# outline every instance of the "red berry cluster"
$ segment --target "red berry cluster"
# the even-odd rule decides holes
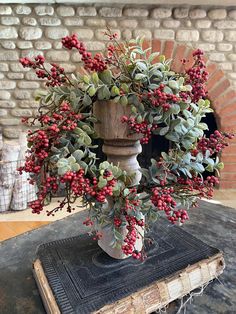
[[[217,177],[213,176],[209,176],[204,180],[200,177],[194,176],[190,179],[191,178],[185,178],[179,177],[177,180],[178,184],[180,184],[182,190],[193,192],[194,191],[198,191],[198,196],[202,198],[204,197],[207,198],[211,198],[213,195],[213,187],[217,184],[219,184],[219,180]]]
[[[143,144],[147,144],[149,141],[151,137],[152,133],[152,131],[156,130],[158,127],[159,126],[155,124],[151,125],[149,124],[145,121],[138,123],[135,118],[131,117],[123,116],[121,119],[122,122],[128,124],[130,130],[135,133],[139,134],[143,134],[143,136],[140,140],[140,143]]]
[[[151,92],[148,92],[147,96],[149,101],[150,101],[152,106],[155,107],[162,107],[163,109],[163,111],[168,111],[171,107],[171,103],[175,103],[179,101],[180,99],[179,97],[174,94],[169,94],[164,92],[165,85],[164,84],[160,84],[160,85],[158,88]]]
[[[231,139],[235,136],[233,134],[227,133],[222,133],[217,130],[212,134],[211,134],[209,138],[204,137],[199,140],[197,144],[197,150],[194,150],[192,154],[196,154],[199,151],[205,154],[206,151],[209,150],[211,154],[212,156],[212,154],[221,152],[224,148],[228,146],[228,144],[227,139]]]
[[[202,50],[198,49],[197,50],[193,52],[193,56],[195,60],[195,61],[194,65],[187,70],[186,71],[187,76],[186,83],[186,84],[190,84],[192,86],[192,90],[188,92],[181,92],[180,94],[183,99],[183,100],[187,98],[187,96],[191,96],[190,97],[193,102],[197,102],[198,100],[203,98],[204,100],[207,96],[207,91],[205,85],[207,81],[208,77],[208,73],[206,70],[206,66],[203,57],[204,54]]]
[[[39,79],[40,78],[44,79],[45,77],[47,80],[46,86],[59,86],[65,83],[67,80],[64,69],[58,65],[53,63],[51,63],[51,68],[49,72],[44,66],[45,60],[44,56],[39,55],[34,58],[34,61],[33,61],[26,57],[19,60],[22,65],[24,68],[26,67],[34,69],[39,69],[35,72]]]
[[[135,248],[135,246],[137,239],[139,239],[141,235],[138,233],[137,228],[138,226],[143,228],[144,226],[144,221],[142,220],[138,220],[134,217],[132,216],[126,215],[127,227],[128,232],[124,240],[125,244],[122,246],[122,250],[124,254],[128,255],[132,255],[132,257],[136,259],[140,259],[142,256],[142,252],[138,252]]]
[[[175,224],[177,222],[184,223],[187,219],[188,221],[189,217],[187,211],[183,209],[178,209],[180,210],[174,210],[171,216],[168,218],[171,223]]]
[[[77,49],[81,56],[82,56],[82,60],[84,63],[84,68],[92,71],[101,72],[108,68],[107,67],[106,61],[105,61],[103,56],[99,53],[95,54],[93,58],[91,53],[87,51],[86,47],[85,47],[84,43],[80,42],[76,34],[71,35],[73,36],[67,36],[62,39],[62,43],[64,47],[71,50],[73,48]]]
[[[114,217],[114,222],[113,220],[114,223],[114,225],[117,229],[118,228],[121,226],[122,222],[122,220],[118,217]]]

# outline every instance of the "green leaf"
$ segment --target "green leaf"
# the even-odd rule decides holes
[[[75,163],[76,161],[75,157],[74,156],[70,156],[68,159],[68,163],[71,164]]]
[[[92,75],[92,80],[95,85],[97,85],[99,81],[99,78],[97,73],[95,71]]]
[[[88,93],[90,97],[94,96],[96,92],[96,88],[93,86],[91,86],[88,91]]]
[[[129,87],[126,83],[122,83],[121,85],[121,89],[126,93],[130,92],[129,91]]]
[[[165,86],[164,88],[164,92],[168,94],[173,94],[172,88],[171,90],[168,86]]]
[[[105,85],[103,85],[98,91],[98,99],[101,100],[106,100],[110,99],[111,94],[110,93],[109,88]]]
[[[118,87],[117,86],[113,86],[111,90],[111,96],[114,96],[112,97],[119,95],[120,95],[120,91]]]
[[[177,104],[171,104],[171,106],[169,110],[172,114],[178,114],[180,111],[180,106]]]
[[[104,70],[104,71],[99,73],[99,77],[102,81],[103,83],[108,85],[111,84],[112,76],[112,72],[109,70]]]
[[[123,194],[125,197],[129,195],[130,194],[130,190],[127,188],[125,188],[123,192]]]
[[[92,102],[92,101],[88,94],[84,94],[83,102],[82,100],[83,105],[88,106],[90,106]]]
[[[169,126],[168,126],[161,128],[159,132],[160,135],[163,136],[167,134],[169,130]]]
[[[137,63],[136,61],[136,66],[137,66],[139,70],[143,71],[147,71],[147,69],[148,69],[146,64],[144,63],[146,62],[142,62],[138,61]]]
[[[90,80],[90,78],[86,75],[85,74],[82,78],[84,82],[84,83],[89,84]]]
[[[100,176],[99,178],[98,187],[99,188],[101,189],[107,185],[107,180]]]
[[[128,98],[124,95],[120,97],[120,104],[124,106],[126,106],[128,103]]]
[[[67,172],[71,170],[72,169],[68,166],[64,166],[66,167],[62,167],[58,168],[58,173],[59,175],[63,175]]]
[[[80,169],[80,165],[76,163],[75,163],[70,166],[72,171],[76,172]]]
[[[170,80],[168,83],[168,84],[171,89],[175,89],[175,90],[179,89],[179,87],[178,83],[174,80]]]
[[[83,158],[84,154],[84,152],[83,151],[78,149],[79,150],[74,151],[72,154],[72,156],[74,156],[76,160],[77,161],[81,160]]]
[[[135,79],[136,81],[140,81],[146,79],[147,77],[145,74],[139,73],[135,75]]]

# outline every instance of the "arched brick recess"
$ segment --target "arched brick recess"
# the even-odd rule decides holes
[[[229,81],[224,73],[215,63],[211,63],[206,58],[207,70],[209,73],[209,79],[207,85],[208,93],[214,113],[218,128],[221,131],[225,131],[236,132],[236,91],[231,86]],[[169,40],[152,40],[152,47],[153,51],[159,51],[167,57],[173,59],[172,64],[172,69],[178,72],[184,69],[180,61],[183,57],[189,60],[189,66],[193,63],[192,53],[194,49],[185,45],[181,45]],[[221,173],[220,184],[220,188],[225,189],[231,189],[236,188],[236,138],[230,141],[230,146],[226,148],[220,158],[224,162],[225,166]]]

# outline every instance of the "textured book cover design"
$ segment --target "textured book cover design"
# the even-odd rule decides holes
[[[114,306],[118,307],[117,302],[122,300],[131,307],[136,305],[128,298],[132,295],[141,300],[139,305],[144,307],[143,313],[148,313],[167,304],[173,300],[214,278],[223,271],[223,258],[218,249],[209,246],[180,228],[161,221],[153,229],[149,236],[153,240],[153,244],[147,247],[147,259],[143,262],[137,261],[130,258],[123,260],[114,260],[101,250],[97,243],[87,235],[82,235],[75,237],[43,244],[38,248],[37,255],[41,265],[45,281],[48,286],[54,300],[50,300],[58,306],[58,313],[68,314],[104,313],[115,313]],[[145,295],[159,291],[150,302],[155,304],[145,304]],[[48,298],[40,281],[36,277],[43,300]],[[128,309],[125,313],[129,314]]]

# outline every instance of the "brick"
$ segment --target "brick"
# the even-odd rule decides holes
[[[232,102],[236,101],[236,91],[232,90],[229,90],[227,91],[221,95],[216,99],[214,101],[215,107],[218,108],[218,111],[222,109],[223,108],[227,107],[228,105],[231,106]]]
[[[6,119],[6,118],[4,119],[0,119],[0,125],[5,126],[9,126],[18,125],[20,124],[20,120],[18,119],[13,118],[9,119],[10,118]]]
[[[206,29],[211,27],[212,22],[209,20],[197,20],[195,25],[196,25],[197,30],[198,28],[202,29],[206,28]]]
[[[23,66],[19,63],[10,63],[10,70],[13,72],[26,72],[30,70],[29,68],[23,68]]]
[[[84,21],[80,18],[76,17],[77,18],[65,18],[64,20],[64,24],[68,26],[82,26],[84,25]]]
[[[94,7],[78,7],[77,10],[77,14],[80,16],[96,16],[97,14],[96,8]]]
[[[15,27],[12,27],[0,26],[0,39],[8,39],[13,38],[13,39],[18,37],[18,34]]]
[[[11,94],[9,92],[1,90],[0,93],[0,99],[5,100],[9,100],[11,98]],[[0,102],[0,106],[1,108],[1,103],[2,103],[4,102]]]
[[[228,74],[231,79],[236,80],[236,73],[230,73]]]
[[[225,79],[219,83],[215,88],[210,90],[210,89],[208,90],[210,97],[210,99],[215,99],[224,92],[225,92],[226,89],[230,87],[230,81],[227,79]]]
[[[230,30],[225,33],[225,38],[226,40],[231,42],[232,41],[236,41],[236,30]]]
[[[176,34],[176,37],[177,41],[184,41],[188,42],[197,41],[199,40],[199,32],[196,30],[178,30]]]
[[[157,19],[167,18],[171,16],[172,12],[170,8],[156,8],[158,9],[154,9],[151,13],[151,17]]]
[[[91,51],[104,50],[105,48],[105,44],[103,42],[95,41],[88,41],[90,42],[85,42],[87,49]]]
[[[106,35],[105,37],[105,32],[107,32],[107,30],[105,29],[97,29],[95,32],[95,37],[99,40],[104,40],[108,41],[109,39]],[[120,38],[120,30],[118,29],[111,29],[112,33],[117,33],[118,37],[119,40]],[[83,39],[82,37],[81,39]]]
[[[202,51],[206,51],[206,52],[215,50],[215,44],[209,43],[201,43],[203,44],[198,44],[197,48],[198,46],[198,48],[204,50]]]
[[[41,38],[42,34],[42,30],[38,27],[34,27],[26,26],[25,27],[21,27],[19,30],[19,35],[22,39],[27,40],[33,40]]]
[[[224,9],[213,9],[214,10],[210,10],[208,13],[208,17],[211,19],[225,19],[227,15],[227,11]]]
[[[15,8],[15,10],[16,14],[23,15],[29,15],[31,12],[32,11],[30,7],[29,6],[21,5],[17,5]]]
[[[201,33],[202,39],[208,42],[220,42],[222,41],[224,36],[222,31],[212,30],[203,30]]]
[[[71,61],[76,63],[81,62],[81,58],[82,58],[80,54],[77,52],[75,52],[71,54]]]
[[[180,25],[180,21],[178,20],[168,19],[170,20],[164,20],[163,23],[162,23],[165,28],[172,28],[170,29],[174,28],[178,28]]]
[[[228,62],[224,62],[220,64],[221,68],[225,71],[229,71],[233,69],[232,63]]]
[[[67,36],[69,33],[68,29],[60,27],[50,27],[52,28],[47,28],[45,31],[46,38],[47,37],[51,39],[61,39],[63,37]]]
[[[44,18],[40,18],[39,21],[42,26],[56,26],[61,25],[61,20],[57,18],[53,17],[42,17]]]
[[[13,81],[6,80],[6,81],[1,80],[0,83],[0,88],[1,90],[10,89],[14,89],[16,85],[17,84]]]
[[[9,112],[5,109],[0,109],[0,117],[8,115],[6,114]]]
[[[30,108],[37,108],[39,107],[39,103],[35,101],[29,100],[21,100],[23,101],[18,101],[18,104],[19,108],[25,109]]]
[[[37,80],[41,82],[42,82],[42,79],[37,77],[38,76],[34,73],[36,72],[32,72],[30,71],[25,74],[25,79],[29,80],[30,81],[36,81],[34,80],[38,81]]]
[[[20,21],[18,17],[8,16],[3,16],[5,17],[1,17],[1,24],[9,26],[7,25],[19,25],[20,23]]]
[[[12,73],[8,73],[7,76],[9,79],[18,80],[19,79],[23,79],[24,78],[24,74],[22,73],[16,73],[10,72]]]
[[[37,82],[33,82],[21,81],[19,82],[18,83],[18,87],[22,89],[36,89],[40,87],[39,83]]]
[[[25,17],[22,19],[22,23],[26,25],[35,26],[37,25],[37,20],[35,18],[31,17]]]
[[[35,42],[34,45],[36,49],[41,50],[45,50],[50,49],[52,48],[52,44],[50,42],[44,41],[37,41],[39,42]]]
[[[229,10],[228,16],[233,19],[236,19],[236,10],[231,10],[230,12]]]
[[[54,41],[53,44],[53,49],[62,49],[62,45],[61,41]]]
[[[221,43],[217,44],[217,48],[220,52],[221,51],[227,52],[232,50],[233,49],[233,45],[229,43]]]
[[[172,30],[170,30],[158,29],[154,31],[154,38],[161,39],[174,39],[175,35],[175,32]]]
[[[122,15],[122,9],[117,7],[104,7],[100,9],[99,10],[99,15],[103,17],[121,17]]]
[[[129,8],[128,8],[124,10],[123,14],[124,16],[135,17],[147,17],[149,13],[147,9]]]
[[[151,29],[158,28],[160,26],[160,22],[156,20],[152,19],[153,20],[147,19],[148,20],[143,19],[145,20],[140,21],[140,26],[144,28],[153,28]]]
[[[16,117],[31,117],[32,115],[32,111],[28,109],[12,109],[11,112],[12,115]]]
[[[3,73],[0,73],[0,79],[3,79],[5,76]]]
[[[71,73],[75,71],[76,69],[76,65],[67,63],[62,63],[60,64],[63,69],[64,67],[65,72],[67,73]]]
[[[110,20],[106,20],[107,24],[107,27],[111,28],[115,28],[119,26],[118,25],[117,21],[113,19],[108,19]]]
[[[166,57],[168,59],[172,58],[173,51],[174,49],[174,45],[175,45],[174,41],[171,41],[169,40],[165,42],[164,45],[163,53]]]
[[[94,30],[84,28],[80,28],[76,29],[75,27],[74,32],[77,33],[79,39],[82,40],[90,40],[92,39],[94,34],[93,31]],[[115,32],[115,30],[112,30],[112,32]]]
[[[186,7],[182,7],[184,8],[176,8],[174,11],[174,17],[176,18],[180,18],[180,19],[188,17],[188,15],[189,9]]]
[[[236,181],[226,181],[221,179],[220,182],[220,189],[235,189],[236,187]]]
[[[222,62],[226,60],[225,54],[223,53],[219,53],[215,52],[217,53],[211,53],[209,56],[209,60],[217,62]]]
[[[144,36],[146,40],[147,39],[151,39],[152,37],[152,32],[150,30],[144,29],[138,29],[134,30],[134,36],[137,37],[137,36],[142,37]]]
[[[3,131],[3,135],[7,138],[13,139],[17,139],[19,138],[20,130],[21,129],[15,128],[4,128]]]
[[[8,71],[9,69],[9,67],[7,63],[0,63],[0,69],[1,73],[3,71]]]
[[[48,61],[55,61],[53,62],[62,61],[69,61],[70,57],[70,55],[68,51],[50,51],[46,53],[46,57]]]
[[[11,15],[12,14],[12,10],[10,6],[2,5],[0,5],[0,15]]]
[[[133,19],[127,19],[120,21],[120,27],[125,28],[136,28],[138,24],[137,20]]]
[[[132,39],[132,31],[129,29],[125,29],[127,30],[122,31],[122,37],[124,40],[128,40]]]
[[[175,57],[172,63],[171,68],[173,70],[177,72],[182,72],[184,69],[184,67],[182,63],[181,64],[181,60],[185,54],[187,49],[186,45],[178,45],[175,51]]]
[[[226,20],[222,21],[218,21],[214,23],[214,26],[218,29],[236,29],[236,21],[229,20]]]
[[[35,9],[36,14],[41,16],[46,15],[53,15],[54,11],[54,8],[52,6],[44,5],[46,6],[40,5],[42,6],[36,6]]]
[[[206,15],[207,15],[205,10],[203,9],[192,9],[191,11],[190,9],[189,16],[192,19],[201,19],[206,17]]]
[[[23,50],[21,53],[21,57],[22,57],[25,58],[23,57],[33,58],[38,55],[44,55],[43,52],[44,51],[34,50],[36,49],[32,49],[28,50]]]
[[[104,27],[106,25],[106,21],[102,19],[98,19],[92,18],[94,19],[87,19],[86,21],[86,25],[92,27]]]
[[[13,94],[16,100],[17,99],[23,100],[26,99],[30,99],[31,95],[32,94],[28,91],[24,90],[15,90]]]
[[[75,14],[74,8],[73,7],[65,6],[62,6],[58,7],[56,11],[57,11],[57,14],[63,17],[72,16],[76,15]]]
[[[232,53],[228,55],[228,59],[231,61],[236,61],[236,53],[234,54]]]
[[[155,52],[160,52],[162,51],[161,47],[162,49],[162,44],[161,40],[154,39],[153,41],[152,39],[152,51]],[[157,58],[153,59],[156,60],[156,59]]]
[[[15,49],[16,47],[15,43],[12,41],[2,41],[1,44],[3,48],[8,49]]]

